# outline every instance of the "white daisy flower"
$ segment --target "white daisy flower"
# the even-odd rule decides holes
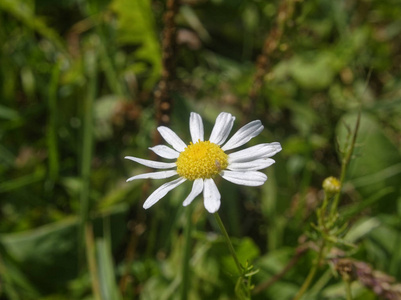
[[[275,162],[271,157],[283,149],[279,142],[259,144],[236,152],[226,153],[228,151],[240,147],[259,134],[264,128],[260,120],[255,120],[243,126],[225,143],[234,123],[235,117],[225,112],[219,113],[208,141],[204,141],[204,129],[201,115],[192,112],[190,116],[190,132],[192,140],[188,146],[170,129],[162,125],[157,129],[166,142],[172,146],[159,145],[148,148],[161,157],[167,159],[176,160],[172,162],[158,162],[130,156],[126,156],[125,158],[155,169],[165,169],[165,171],[154,172],[142,174],[131,177],[127,181],[146,178],[159,179],[169,178],[178,175],[178,178],[162,185],[158,188],[148,197],[143,206],[147,210],[173,189],[188,180],[193,182],[192,190],[183,202],[184,207],[188,205],[203,191],[204,205],[208,212],[214,213],[219,209],[221,196],[213,178],[218,175],[229,181],[239,185],[252,186],[260,186],[268,179],[264,173],[257,171],[268,167]]]

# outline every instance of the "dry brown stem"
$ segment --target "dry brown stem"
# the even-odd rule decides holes
[[[248,101],[244,107],[243,112],[244,120],[253,112],[264,81],[264,78],[268,70],[270,65],[270,61],[269,59],[271,55],[278,47],[280,43],[284,30],[286,22],[292,17],[294,9],[295,0],[282,0],[282,1],[279,7],[275,25],[273,27],[265,40],[262,50],[261,54],[258,56],[256,64],[256,70],[252,84],[248,94]]]
[[[168,0],[165,14],[164,15],[164,27],[162,35],[162,72],[160,81],[154,93],[154,97],[156,113],[156,118],[158,125],[167,125],[170,120],[170,115],[173,103],[172,92],[174,90],[175,74],[175,59],[177,55],[177,41],[176,37],[177,31],[175,21],[175,17],[178,11],[179,5],[179,0]],[[121,292],[124,295],[128,288],[129,283],[134,284],[131,274],[130,267],[134,259],[140,236],[143,232],[145,224],[145,217],[141,213],[136,219],[135,225],[130,228],[131,233],[127,247],[125,257],[126,270],[119,283]],[[147,196],[150,185],[149,180],[143,185],[142,192],[143,197]],[[160,144],[161,137],[156,130],[153,135],[154,145]],[[155,154],[152,152],[153,157],[150,158],[155,160]]]
[[[156,118],[159,125],[167,125],[170,120],[170,115],[173,103],[172,92],[174,89],[175,74],[176,68],[175,63],[175,59],[177,55],[177,38],[176,40],[177,30],[175,21],[175,17],[178,11],[179,5],[179,0],[167,0],[167,9],[164,15],[164,27],[162,35],[162,70],[161,79],[155,91],[154,96],[156,111]]]

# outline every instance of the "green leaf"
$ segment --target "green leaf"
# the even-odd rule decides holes
[[[4,288],[4,292],[10,300],[27,299],[37,299],[39,295],[38,291],[35,288],[28,279],[22,270],[18,263],[8,252],[0,240],[0,274],[2,281],[2,287],[0,291],[0,296],[2,291]]]
[[[0,236],[0,239],[7,251],[18,260],[21,264],[24,274],[34,282],[35,286],[42,291],[51,291],[61,287],[67,280],[71,279],[76,275],[77,271],[76,250],[77,246],[76,241],[76,219],[70,219],[59,223],[47,225],[30,231],[19,233]]]
[[[40,34],[54,43],[59,49],[62,53],[66,54],[64,43],[60,38],[59,34],[52,28],[48,26],[43,20],[35,16],[33,8],[28,5],[27,1],[15,0],[2,0],[0,3],[0,10],[3,10],[7,12],[26,26],[34,30]]]
[[[237,255],[238,259],[242,266],[245,266],[246,262],[250,263],[259,255],[260,251],[256,244],[250,237],[245,237],[240,239],[232,239],[233,244]],[[226,272],[233,274],[238,274],[238,271],[234,263],[233,257],[229,254],[228,254],[222,258],[222,263]],[[227,247],[227,252],[229,251]]]
[[[77,248],[78,228],[79,220],[75,217],[71,217],[59,222],[46,225],[32,230],[19,233],[7,234],[0,235],[0,243],[4,244],[4,249],[13,257],[18,261],[22,272],[34,285],[40,292],[44,293],[55,292],[61,289],[65,288],[66,284],[77,276],[79,270],[78,255]],[[119,246],[122,240],[124,234],[125,224],[126,205],[120,205],[114,207],[101,215],[96,217],[94,221],[94,226],[95,232],[101,231],[103,226],[103,220],[110,217],[110,234],[113,238],[112,243],[113,248]],[[106,259],[107,255],[105,249],[101,249],[100,257]],[[101,266],[107,269],[108,261],[102,261],[105,265]]]
[[[0,118],[13,121],[17,120],[20,118],[20,114],[15,110],[2,105],[0,105]]]
[[[103,299],[111,299],[115,300],[122,299],[117,286],[114,271],[113,259],[109,242],[102,238],[96,240],[97,263],[98,267],[100,288]]]

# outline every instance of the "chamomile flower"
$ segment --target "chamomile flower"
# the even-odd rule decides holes
[[[220,176],[226,180],[239,185],[250,186],[260,186],[268,179],[264,173],[257,171],[268,167],[275,162],[271,157],[282,150],[280,143],[276,142],[259,144],[236,152],[227,153],[227,151],[240,147],[259,134],[264,128],[260,120],[255,120],[243,126],[226,142],[234,123],[235,117],[225,112],[220,113],[212,130],[209,140],[204,141],[204,129],[201,115],[192,112],[190,116],[190,132],[192,140],[187,146],[171,129],[161,125],[157,129],[166,142],[172,146],[159,145],[148,148],[161,157],[175,161],[171,162],[158,162],[130,156],[126,156],[125,158],[155,169],[162,169],[163,171],[154,172],[137,175],[130,178],[126,182],[138,179],[163,179],[177,176],[179,177],[160,186],[148,197],[143,206],[146,210],[162,198],[170,191],[186,181],[193,181],[192,190],[183,202],[184,207],[188,205],[199,195],[203,192],[204,206],[208,212],[213,213],[219,209],[221,196],[214,180],[215,176]]]

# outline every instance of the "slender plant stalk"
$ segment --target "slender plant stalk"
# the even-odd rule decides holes
[[[87,60],[86,58],[88,73],[88,89],[86,98],[84,102],[83,117],[83,128],[82,145],[81,168],[81,174],[82,186],[80,198],[81,200],[81,238],[84,231],[84,224],[88,221],[89,213],[89,193],[90,185],[89,187],[90,178],[93,142],[93,103],[95,98],[97,87],[97,81],[96,77],[97,69],[97,58],[94,50],[93,52],[87,54]]]
[[[177,42],[177,26],[175,20],[177,14],[180,6],[180,0],[166,0],[166,10],[163,17],[164,25],[162,36],[162,69],[161,78],[157,87],[154,93],[154,97],[156,112],[156,117],[158,125],[165,125],[169,123],[173,104],[173,100],[174,84],[176,76],[176,62],[178,45]],[[154,140],[157,141],[159,134],[154,136]]]
[[[50,187],[51,189],[58,176],[59,170],[59,154],[58,150],[57,127],[57,93],[60,74],[61,63],[57,62],[53,69],[49,87],[48,98],[48,108],[49,114],[47,128],[47,144],[49,151],[49,159],[48,164],[49,172],[48,176],[50,181]]]
[[[325,241],[323,240],[322,244],[320,247],[318,257],[317,259],[310,270],[307,277],[306,278],[300,289],[296,295],[293,300],[297,300],[301,299],[301,298],[307,290],[312,282],[315,276],[320,263],[321,259],[322,258],[325,246]]]
[[[351,300],[353,299],[352,297],[351,286],[351,282],[352,281],[348,280],[343,281],[345,282],[346,294],[346,298],[347,300]]]
[[[101,62],[102,66],[104,70],[105,77],[111,90],[113,91],[113,93],[123,98],[127,93],[124,86],[119,79],[112,57],[108,52],[108,50],[105,44],[107,43],[103,30],[97,25],[96,27],[95,25],[96,31],[101,41],[99,46]]]
[[[81,247],[81,251],[85,249],[87,263],[91,277],[92,285],[92,290],[95,300],[101,300],[101,295],[97,267],[97,263],[95,257],[95,250],[92,224],[89,218],[89,213],[90,207],[89,203],[90,183],[90,177],[92,156],[93,142],[94,137],[93,130],[93,105],[97,91],[97,60],[96,51],[88,53],[86,58],[88,77],[88,87],[87,94],[84,105],[82,155],[81,158],[81,178],[82,182],[81,197],[80,225],[79,242],[84,241],[84,246]]]
[[[256,64],[256,69],[248,95],[249,100],[243,109],[243,120],[247,120],[249,115],[253,113],[259,96],[262,90],[262,87],[265,81],[265,76],[271,64],[270,57],[278,48],[284,32],[286,22],[292,18],[294,11],[295,0],[281,0],[278,9],[277,17],[274,25],[265,40],[261,54],[258,56]]]
[[[337,209],[339,202],[341,194],[341,191],[344,183],[346,172],[348,168],[352,156],[356,141],[357,135],[359,129],[361,114],[361,110],[359,110],[359,111],[352,138],[350,146],[345,155],[345,156],[342,161],[342,165],[340,179],[340,192],[336,194],[336,195],[333,201],[333,204],[330,211],[330,219],[332,219],[337,211]]]
[[[91,280],[93,295],[95,300],[102,300],[101,296],[99,279],[98,274],[98,269],[96,261],[95,248],[95,244],[94,240],[92,224],[88,221],[85,225],[85,234],[86,250],[86,254],[88,262],[89,271],[91,275]]]
[[[232,256],[234,260],[240,275],[242,276],[243,274],[243,268],[240,263],[236,254],[234,248],[232,244],[229,236],[221,219],[218,213],[216,212],[214,215],[219,227],[225,238],[227,245]]]
[[[8,296],[10,300],[19,300],[21,299],[17,292],[13,282],[5,265],[3,262],[1,254],[0,255],[0,272],[3,285],[4,294]]]
[[[104,75],[109,86],[113,93],[121,97],[125,97],[126,93],[124,86],[119,79],[115,66],[112,55],[108,54],[108,48],[106,45],[108,42],[105,37],[104,31],[102,27],[102,14],[88,1],[83,7],[84,12],[89,16],[91,20],[94,24],[94,29],[100,42],[97,46],[98,46],[99,60],[104,71]]]
[[[190,288],[190,267],[189,269],[190,262],[190,258],[192,239],[191,240],[192,230],[192,208],[193,207],[189,206],[186,211],[187,217],[185,226],[184,237],[185,238],[184,243],[183,259],[182,266],[182,275],[181,296],[181,300],[188,300],[188,292]]]
[[[342,190],[342,188],[344,181],[346,172],[349,164],[351,160],[356,141],[357,136],[360,124],[361,114],[361,103],[360,106],[358,113],[357,119],[354,130],[350,147],[342,161],[342,166],[340,178],[340,191]],[[337,208],[341,194],[341,192],[339,192],[336,196],[333,202],[332,209],[331,207],[330,217],[332,218],[334,214],[337,210]],[[365,88],[365,92],[368,85],[370,78],[372,70],[370,68],[366,82]]]
[[[323,205],[321,209],[321,215],[317,217],[320,218],[319,225],[326,229],[325,224],[326,220],[333,220],[337,214],[337,210],[341,194],[341,190],[345,179],[345,175],[352,156],[356,141],[357,133],[359,128],[361,112],[359,112],[352,137],[351,143],[349,147],[346,151],[345,155],[342,161],[342,165],[340,179],[340,191],[336,194],[331,207],[328,219],[326,219],[325,213],[328,202],[327,194],[324,200]],[[309,273],[303,284],[294,299],[295,300],[299,300],[303,295],[309,287],[315,275],[321,261],[326,243],[324,239],[321,246],[319,250],[318,258]],[[347,300],[352,299],[350,287],[348,282],[347,287]]]

